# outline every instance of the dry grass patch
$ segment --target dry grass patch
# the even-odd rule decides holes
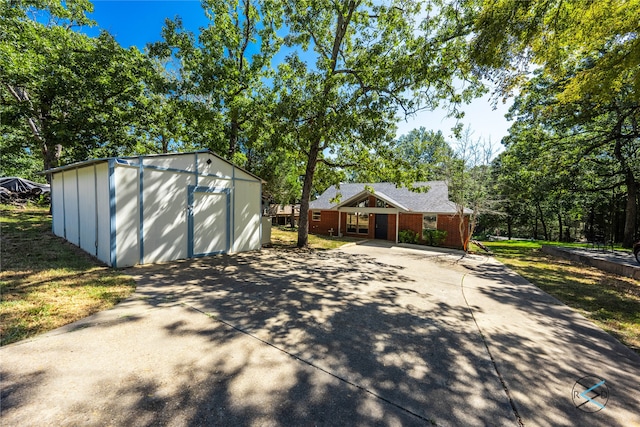
[[[581,313],[635,351],[640,353],[640,282],[634,279],[620,276],[574,262],[551,256],[541,252],[541,244],[537,242],[485,242],[486,246],[493,250],[499,260],[535,285]]]
[[[103,265],[78,248],[53,235],[51,231],[51,221],[46,208],[34,207],[20,208],[1,206],[0,223],[2,245],[0,253],[1,268],[0,275],[0,345],[6,345],[51,330],[113,306],[131,294],[135,288],[134,281],[129,277]]]
[[[311,249],[323,250],[334,249],[338,248],[348,243],[362,241],[363,239],[348,237],[334,237],[309,234],[308,244]],[[298,234],[297,233],[297,228],[293,228],[282,226],[274,226],[271,231],[271,242],[274,247],[281,248],[295,248],[297,243]]]

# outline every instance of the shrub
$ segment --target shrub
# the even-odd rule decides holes
[[[447,230],[439,230],[432,229],[428,230],[423,230],[423,236],[425,241],[427,245],[432,246],[441,246],[444,242],[446,238],[447,234]]]
[[[398,234],[398,238],[401,244],[402,243],[412,243],[414,244],[418,242],[418,234],[411,230],[401,230]]]

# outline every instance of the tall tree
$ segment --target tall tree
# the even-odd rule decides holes
[[[355,182],[419,182],[442,179],[445,177],[445,167],[449,158],[453,155],[453,151],[440,131],[436,132],[421,127],[413,130],[408,133],[399,137],[389,144],[388,154],[377,159],[375,168],[363,169],[356,170],[350,179]]]
[[[573,68],[575,60],[587,57],[597,58],[592,66],[583,69],[569,77],[558,98],[564,102],[572,102],[585,97],[606,105],[625,86],[632,86],[635,100],[640,99],[640,38],[638,34],[638,18],[640,14],[640,0],[536,0],[528,1],[509,0],[490,2],[479,1],[472,44],[472,55],[481,66],[485,67],[489,75],[501,81],[506,91],[525,82],[531,63],[541,66],[555,78],[566,77],[567,64]]]
[[[271,107],[266,80],[273,76],[271,62],[281,43],[277,33],[281,19],[280,3],[269,0],[232,0],[214,1],[204,0],[202,6],[211,23],[196,35],[184,29],[179,18],[167,21],[163,31],[164,41],[150,45],[150,54],[154,57],[171,63],[178,75],[179,84],[175,91],[185,103],[182,107],[188,123],[186,127],[192,129],[197,128],[198,132],[182,136],[195,144],[206,146],[243,165],[249,161],[247,153],[258,148],[266,140],[257,131],[259,123],[263,125]],[[267,128],[263,135],[271,134]],[[171,97],[173,93],[167,92],[166,96]]]
[[[461,241],[461,245],[465,252],[469,250],[469,242],[474,232],[480,217],[493,209],[492,205],[494,201],[490,193],[491,161],[493,154],[493,147],[490,141],[479,140],[473,141],[471,129],[467,128],[463,135],[455,142],[454,153],[446,162],[446,179],[449,191],[449,198],[455,203],[457,215],[459,219],[458,228]]]
[[[44,168],[48,169],[56,165],[61,157],[66,161],[82,160],[92,156],[102,156],[122,152],[123,148],[134,143],[131,130],[138,116],[134,112],[142,90],[142,77],[146,71],[146,63],[139,50],[121,48],[110,35],[104,33],[93,39],[75,30],[77,26],[92,24],[85,14],[93,8],[87,0],[62,1],[44,1],[3,2],[0,6],[0,54],[3,58],[0,70],[0,116],[20,120],[29,133],[12,126],[13,135],[20,138],[23,149],[30,153],[41,153]]]
[[[575,71],[568,73],[569,78],[555,79],[540,70],[523,88],[515,103],[511,113],[516,120],[506,141],[508,151],[517,153],[516,147],[530,147],[538,153],[532,167],[548,173],[536,181],[549,183],[547,191],[556,193],[562,189],[570,192],[581,191],[600,191],[621,188],[626,192],[626,208],[623,243],[624,247],[630,247],[635,236],[637,212],[638,186],[640,175],[640,103],[634,99],[632,86],[623,87],[605,104],[587,97],[568,103],[558,99]],[[589,61],[585,60],[578,73],[582,67],[589,67]],[[555,177],[552,183],[549,177]]]
[[[474,95],[478,87],[472,84],[460,93],[455,89],[454,78],[470,78],[470,69],[464,59],[465,34],[470,27],[470,20],[465,11],[440,1],[426,2],[427,13],[435,16],[420,17],[422,3],[391,1],[381,3],[365,0],[321,1],[286,0],[285,22],[290,32],[286,39],[293,51],[279,68],[275,82],[280,98],[278,116],[282,132],[290,132],[290,151],[300,153],[305,162],[302,192],[298,246],[306,246],[308,237],[308,209],[318,165],[339,168],[375,168],[381,157],[390,153],[389,144],[393,137],[399,109],[409,114],[421,108],[431,108],[444,101],[458,103]]]

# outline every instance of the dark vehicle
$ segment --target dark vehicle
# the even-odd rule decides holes
[[[633,252],[637,261],[640,263],[640,241],[639,241],[635,243],[633,247]]]

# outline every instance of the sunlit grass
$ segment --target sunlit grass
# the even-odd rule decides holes
[[[47,208],[34,207],[18,208],[2,205],[0,209],[0,224],[2,243],[0,254],[0,345],[6,345],[51,330],[113,306],[133,292],[136,286],[130,277],[108,268],[78,248],[53,235],[51,231],[51,222]]]
[[[594,322],[600,327],[615,336],[627,346],[640,353],[640,282],[634,279],[620,276],[574,262],[551,256],[540,251],[542,244],[555,244],[551,242],[520,241],[502,241],[498,242],[482,242],[496,254],[497,259],[540,288],[563,302]]]
[[[360,241],[363,239],[347,237],[334,237],[309,234],[308,243],[309,247],[313,249],[325,250],[338,248],[348,243]],[[296,246],[298,237],[297,228],[292,229],[292,228],[284,226],[273,226],[271,232],[271,242],[274,247],[283,248],[293,248]]]

